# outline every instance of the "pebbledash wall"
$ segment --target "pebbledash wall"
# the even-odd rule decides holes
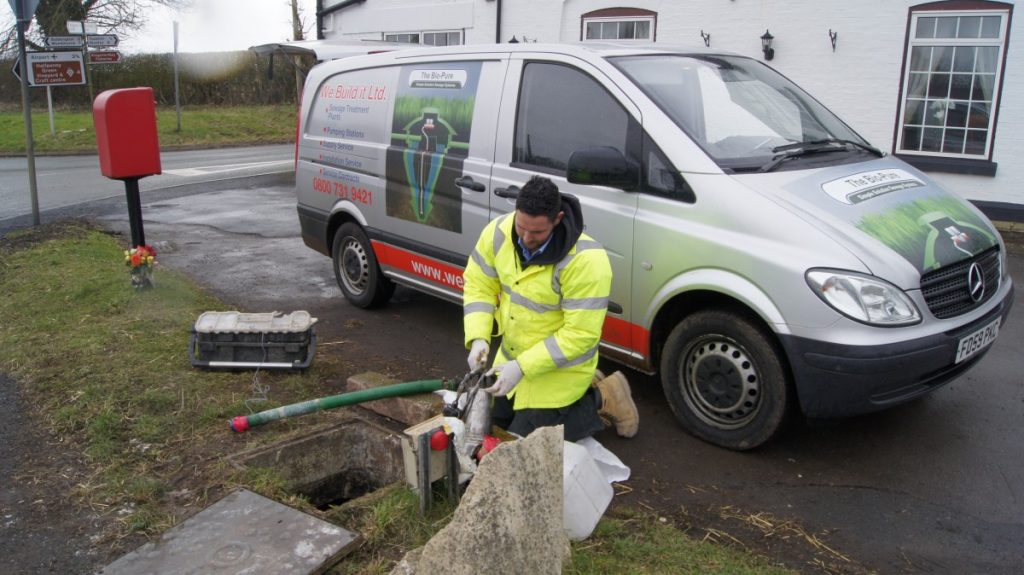
[[[931,2],[895,0],[484,0],[324,0],[321,12],[321,35],[326,39],[411,41],[426,44],[480,44],[500,42],[575,42],[604,38],[620,42],[651,42],[700,46],[707,40],[711,47],[764,59],[761,37],[770,31],[774,58],[768,63],[814,95],[874,145],[907,160],[927,172],[947,188],[980,205],[992,218],[1024,221],[1024,53],[1024,33],[1013,2],[958,0]]]

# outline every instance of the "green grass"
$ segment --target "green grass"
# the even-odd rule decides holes
[[[202,311],[229,309],[177,272],[157,266],[155,289],[133,291],[122,256],[126,241],[80,223],[71,222],[12,233],[0,241],[0,369],[18,380],[27,404],[52,432],[73,445],[91,463],[90,481],[79,489],[80,502],[94,508],[132,510],[122,521],[126,531],[159,531],[169,526],[174,515],[164,493],[184,486],[202,491],[244,485],[259,491],[267,482],[218,467],[221,456],[276,439],[316,420],[280,422],[256,434],[233,435],[226,424],[231,417],[248,413],[244,400],[252,396],[253,373],[210,372],[192,369],[187,357],[190,328]],[[322,383],[337,370],[327,358],[303,374],[261,373],[261,382],[273,388],[272,402],[256,406],[261,409],[325,395]],[[191,485],[193,472],[213,474],[204,485]]]
[[[614,506],[603,517],[592,535],[584,541],[572,543],[571,563],[562,572],[568,575],[619,574],[723,574],[744,575],[793,573],[770,564],[765,559],[721,545],[694,540],[669,523],[649,512]],[[423,545],[451,519],[454,509],[444,498],[424,516],[420,515],[417,495],[403,485],[395,484],[330,510],[329,519],[363,534],[364,544],[327,573],[335,574],[386,575],[407,550]]]
[[[183,108],[181,116],[181,131],[177,132],[177,115],[173,106],[159,106],[157,110],[158,139],[162,148],[189,147],[206,147],[293,142],[295,133],[296,111],[293,105],[273,106],[197,107]],[[35,153],[96,152],[96,137],[91,111],[56,111],[54,115],[55,134],[50,134],[49,114],[45,111],[33,111],[32,120]],[[25,153],[26,143],[24,119],[21,110],[0,111],[0,153]]]
[[[84,462],[71,497],[77,505],[102,513],[107,518],[98,545],[113,545],[128,534],[158,534],[234,488],[242,486],[302,510],[312,511],[308,500],[288,491],[279,471],[265,469],[238,470],[227,459],[233,454],[300,434],[331,421],[331,412],[278,421],[255,432],[231,434],[226,423],[230,417],[248,413],[244,401],[253,395],[251,372],[229,373],[193,369],[186,356],[190,329],[200,312],[227,308],[180,273],[158,266],[153,290],[133,291],[122,257],[126,241],[81,222],[63,222],[6,234],[0,244],[0,370],[16,379],[32,418],[59,438],[64,448],[83,455]],[[716,544],[693,540],[677,528],[647,513],[614,508],[602,519],[593,537],[573,545],[571,574],[618,573],[783,573],[764,559]],[[332,569],[332,573],[386,574],[406,552],[420,546],[450,521],[455,508],[442,500],[425,517],[420,515],[417,496],[401,482],[328,510],[327,518],[363,535],[363,546]],[[325,353],[304,374],[261,373],[261,382],[272,389],[271,399],[258,410],[330,394],[330,381],[342,371],[336,359]]]

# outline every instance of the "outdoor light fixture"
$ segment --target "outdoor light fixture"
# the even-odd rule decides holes
[[[774,38],[766,28],[765,34],[760,37],[763,52],[765,60],[772,60],[774,56],[774,50],[772,47],[772,42]]]
[[[835,51],[836,47],[837,38],[838,32],[833,32],[830,28],[829,31],[829,36],[833,52]]]
[[[519,43],[519,40],[513,34],[513,36],[508,42],[508,43],[513,44]]]
[[[706,47],[710,47],[710,40],[711,36],[710,33],[706,33],[702,30],[701,29],[700,34],[704,42]]]

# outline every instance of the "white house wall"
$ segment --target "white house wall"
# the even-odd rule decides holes
[[[688,0],[502,0],[501,38],[545,42],[579,42],[582,14],[604,8],[638,8],[657,12],[656,35],[657,43],[695,45],[702,43],[700,32],[709,33],[712,47],[761,58],[760,36],[770,29],[776,56],[769,64],[803,87],[875,145],[884,150],[892,151],[909,8],[925,2],[918,0]],[[497,0],[368,0],[335,13],[325,24],[327,38],[365,38],[380,40],[383,32],[462,30],[466,44],[494,43]],[[969,199],[1024,205],[1024,123],[1024,31],[1020,23],[1024,15],[1015,13],[1011,24],[992,160],[999,165],[995,177],[961,175],[933,172],[928,174],[947,188]],[[830,30],[838,34],[834,52],[828,34]]]

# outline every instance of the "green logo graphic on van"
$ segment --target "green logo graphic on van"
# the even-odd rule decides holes
[[[921,198],[893,206],[881,212],[864,215],[857,224],[858,228],[885,244],[901,255],[923,273],[974,256],[997,243],[995,233],[957,198],[941,195]]]
[[[432,207],[432,197],[450,140],[457,134],[447,121],[439,116],[439,112],[436,108],[428,107],[423,109],[420,117],[406,124],[403,130],[408,138],[409,148],[403,151],[403,163],[409,185],[412,191],[412,211],[420,222],[426,222]]]
[[[462,190],[453,183],[462,174],[464,158],[468,155],[472,119],[479,76],[480,62],[447,64],[442,68],[423,68],[417,65],[403,66],[392,116],[391,139],[386,158],[386,212],[390,216],[458,233],[462,230]]]

